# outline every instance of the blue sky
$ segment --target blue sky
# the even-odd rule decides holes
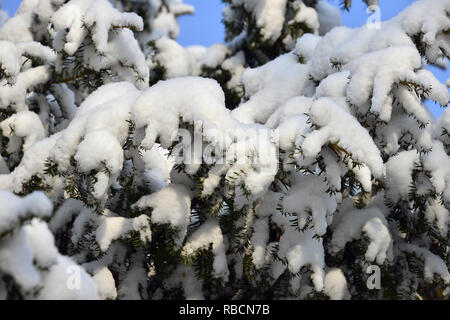
[[[222,11],[224,6],[220,0],[185,0],[184,2],[193,5],[196,9],[196,14],[192,16],[184,16],[179,19],[181,32],[178,41],[185,46],[197,44],[206,46],[223,41],[224,37],[224,28],[221,22],[222,16]],[[365,4],[361,1],[355,0],[350,12],[342,11],[343,24],[350,27],[358,27],[366,23],[368,17]],[[406,7],[415,1],[413,0],[379,0],[381,11],[381,20],[387,20],[395,16]],[[19,0],[1,0],[3,9],[7,11],[12,15],[17,9],[21,1]],[[430,69],[438,78],[441,82],[445,82],[450,76],[450,68],[446,70],[442,70],[431,66]],[[436,117],[442,113],[443,109],[431,102],[426,102]],[[334,5],[338,5],[339,0],[331,0],[330,3]]]

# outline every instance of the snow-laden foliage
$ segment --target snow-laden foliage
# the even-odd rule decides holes
[[[44,219],[49,218],[52,214],[53,205],[42,192],[34,192],[22,198],[3,190],[0,193],[0,201],[2,208],[0,215],[0,270],[3,275],[0,284],[2,298],[13,297],[23,297],[33,299],[97,299],[98,295],[96,286],[93,280],[82,267],[66,256],[60,254],[55,244],[54,236]],[[79,277],[72,284],[70,270]]]
[[[448,248],[450,193],[450,114],[447,108],[437,121],[423,102],[429,98],[446,107],[449,101],[448,89],[426,69],[428,64],[445,67],[449,57],[450,4],[445,0],[420,0],[378,28],[348,28],[341,25],[339,10],[324,1],[228,0],[224,16],[228,42],[208,47],[182,47],[175,41],[178,31],[176,17],[194,10],[179,0],[120,1],[96,0],[23,0],[16,15],[0,26],[0,190],[0,297],[5,298],[55,298],[148,299],[178,298],[195,299],[291,298],[310,299],[389,298],[437,298],[448,293],[450,282]],[[366,287],[367,267],[374,264],[381,268],[381,288],[375,291]],[[76,270],[82,289],[74,288],[68,270]],[[372,7],[377,1],[364,1]]]
[[[163,36],[173,39],[177,37],[180,31],[180,29],[176,19],[180,16],[194,13],[194,8],[190,5],[183,3],[183,0],[148,0],[144,1],[136,0],[111,0],[110,2],[121,11],[138,13],[142,17],[144,25],[144,31],[138,34],[137,37],[144,50],[148,42]]]

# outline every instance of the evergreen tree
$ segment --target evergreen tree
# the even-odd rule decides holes
[[[153,50],[151,55],[152,83],[173,77],[191,75],[213,78],[220,83],[225,93],[228,108],[233,109],[238,105],[244,93],[239,81],[240,76],[244,68],[260,66],[293,49],[298,38],[305,33],[324,34],[334,27],[342,24],[339,10],[323,0],[305,1],[293,0],[271,1],[257,1],[223,0],[227,4],[223,20],[226,32],[226,44],[216,44],[207,49],[201,46],[182,47],[174,41],[163,37],[149,43]]]
[[[144,30],[136,35],[144,51],[147,47],[148,42],[163,36],[173,39],[177,38],[179,31],[179,26],[176,20],[178,16],[194,13],[194,9],[191,5],[184,4],[182,0],[147,0],[143,1],[135,0],[112,0],[111,2],[121,11],[132,12],[136,13],[143,19],[144,25]]]
[[[449,58],[450,4],[445,0],[419,0],[377,29],[366,26],[354,29],[341,26],[339,12],[324,1],[228,0],[225,12],[226,44],[184,48],[176,43],[176,17],[193,11],[181,1],[23,0],[16,15],[0,26],[0,205],[0,297],[8,299],[54,298],[149,299],[287,299],[439,299],[449,295],[450,111],[435,120],[424,103],[429,98],[446,107],[449,101],[448,88],[426,69],[429,64],[445,67]],[[380,269],[381,287],[371,291],[369,270]],[[352,1],[343,1],[342,6],[348,10]],[[365,1],[370,7],[377,1]]]

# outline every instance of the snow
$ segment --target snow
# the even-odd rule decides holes
[[[47,230],[43,229],[44,233],[39,234],[40,230],[35,228],[40,228],[39,222],[35,223],[30,226],[25,226],[18,232],[9,237],[4,237],[0,243],[0,270],[11,275],[24,291],[29,291],[40,284],[41,278],[39,271],[33,264],[35,258],[44,263],[41,267],[48,267],[53,264],[56,257],[53,242],[53,235]],[[31,241],[36,240],[40,236],[45,236],[37,244]],[[40,257],[38,253],[44,253],[46,256]],[[50,248],[50,252],[41,250],[47,250]],[[50,258],[49,262],[46,260]]]
[[[92,278],[96,285],[98,290],[98,294],[100,299],[105,300],[109,299],[112,300],[117,298],[117,291],[114,279],[112,274],[107,267],[102,267],[95,271]]]
[[[440,276],[446,285],[450,283],[450,274],[444,261],[438,256],[432,253],[425,248],[414,245],[414,244],[403,243],[399,245],[399,249],[406,252],[409,252],[418,256],[425,264],[424,269],[424,277],[428,282],[432,282],[435,274]]]
[[[200,71],[195,72],[194,69],[195,62],[192,60],[193,58],[189,52],[175,41],[166,37],[162,37],[154,41],[154,45],[157,50],[157,52],[151,60],[150,68],[155,67],[155,61],[160,65],[164,66],[165,72],[165,77],[170,78],[192,75]]]
[[[66,84],[56,84],[51,87],[52,94],[57,101],[60,107],[64,117],[69,120],[72,120],[76,112],[77,108],[75,101],[75,96],[73,92],[68,88]]]
[[[393,257],[392,240],[386,219],[381,210],[376,207],[373,207],[368,209],[344,211],[336,215],[332,225],[333,235],[331,243],[332,252],[336,253],[344,248],[346,243],[360,238],[362,231],[368,236],[370,243],[365,254],[367,262],[375,262],[380,265],[384,263],[386,259],[392,261]]]
[[[441,203],[440,199],[433,199],[430,204],[425,211],[425,215],[427,220],[429,224],[433,224],[435,222],[442,237],[446,237],[448,230],[448,225],[450,221],[450,213]]]
[[[202,64],[210,68],[214,68],[221,64],[230,53],[231,53],[227,46],[223,44],[215,44],[207,48],[207,49],[204,53],[201,60],[202,60]]]
[[[314,99],[302,96],[298,96],[289,100],[274,112],[268,119],[265,125],[273,129],[276,129],[278,133],[279,145],[282,150],[289,151],[295,146],[301,143],[305,134],[311,131],[306,114],[309,112],[311,104],[312,104]]]
[[[69,165],[70,157],[76,154],[78,155],[78,159],[83,160],[79,169],[87,171],[97,167],[102,167],[102,162],[105,162],[114,175],[121,167],[123,161],[119,160],[123,152],[121,146],[125,141],[128,131],[128,125],[126,121],[129,117],[129,111],[133,103],[141,93],[130,83],[122,82],[105,85],[100,88],[89,96],[81,105],[67,129],[61,132],[61,136],[57,141],[51,152],[51,157],[58,163],[62,170],[66,169]],[[109,152],[114,152],[115,157],[98,148],[98,144],[106,146]],[[83,136],[84,139],[80,150],[78,147],[78,143]]]
[[[99,297],[95,283],[91,277],[87,273],[84,269],[74,263],[70,258],[63,256],[59,256],[56,263],[43,275],[43,279],[44,285],[35,298],[39,300],[97,300]],[[71,283],[71,274],[67,271],[71,271],[79,276],[79,289],[72,289],[66,284]],[[60,285],[64,283],[65,285]]]
[[[351,29],[344,27],[337,27],[332,30],[323,37],[317,44],[314,51],[314,54],[309,67],[311,76],[317,80],[321,80],[331,73],[333,70],[330,61],[333,51],[340,43],[348,38],[352,33]]]
[[[142,152],[142,159],[144,162],[146,179],[152,188],[152,189],[156,191],[161,189],[165,187],[169,183],[170,177],[170,172],[173,167],[173,162],[171,157],[167,154],[167,150],[162,149],[160,146],[155,145],[152,149]]]
[[[7,40],[12,42],[27,41],[32,41],[33,37],[32,33],[29,27],[30,27],[32,19],[31,14],[27,13],[22,14],[18,12],[15,16],[9,19],[3,23],[0,29],[0,39]]]
[[[311,279],[314,285],[316,291],[323,291],[324,271],[323,269],[325,264],[324,259],[324,253],[321,239],[314,239],[313,232],[309,230],[302,233],[291,228],[287,228],[280,238],[278,256],[281,258],[286,258],[288,264],[288,268],[291,273],[295,274],[300,271],[300,268],[304,266],[309,266],[312,272]]]
[[[85,55],[84,59],[85,63],[97,71],[107,69],[111,69],[121,80],[125,80],[135,84],[140,89],[144,89],[148,87],[149,73],[144,54],[142,52],[136,39],[134,39],[132,30],[126,29],[119,30],[115,37],[105,45],[107,49],[102,57],[95,53],[99,49],[90,47],[85,50]],[[123,50],[123,48],[127,48],[127,50]]]
[[[100,163],[104,163],[106,168],[114,174],[122,168],[123,158],[123,151],[121,145],[113,135],[108,131],[99,129],[88,133],[84,137],[83,141],[78,145],[78,149],[74,157],[77,162],[81,172],[88,172],[95,169],[98,169]],[[102,141],[102,149],[97,148],[99,141]]]
[[[0,122],[0,129],[2,132],[3,136],[11,138],[15,137],[24,138],[23,151],[25,151],[34,143],[44,138],[46,134],[41,121],[36,113],[28,111],[23,111],[16,113],[4,121]]]
[[[279,260],[274,260],[270,267],[272,276],[275,282],[287,268],[292,275],[297,274],[303,266],[309,267],[311,274],[311,279],[314,285],[316,291],[323,291],[325,273],[324,270],[325,265],[324,258],[324,249],[322,239],[315,237],[315,232],[311,229],[307,229],[301,232],[291,225],[293,216],[289,214],[283,214],[276,210],[277,203],[280,196],[274,193],[269,196],[270,200],[265,203],[263,202],[256,212],[261,217],[269,215],[271,219],[281,230],[281,235],[279,239],[277,255],[280,259],[284,259],[285,263]],[[253,257],[257,263],[262,264],[261,248],[254,252]],[[265,237],[261,232],[252,241],[256,242],[260,245],[265,242]],[[266,247],[266,254],[274,249],[270,243]],[[264,261],[270,261],[270,258],[266,256]]]
[[[415,47],[410,37],[422,31],[425,33],[424,38],[427,43],[432,46],[436,39],[437,29],[441,26],[445,25],[447,19],[444,13],[449,4],[444,1],[440,0],[435,2],[431,6],[425,1],[418,1],[407,8],[395,18],[381,23],[381,29],[370,29],[365,26],[355,29],[340,27],[334,29],[325,36],[322,42],[318,44],[317,51],[318,55],[314,60],[314,69],[318,71],[313,73],[314,78],[319,79],[324,77],[322,72],[330,73],[332,69],[329,61],[325,57],[331,57],[340,61],[346,64],[352,59],[367,53],[379,51],[381,55],[384,49],[394,49],[388,47],[399,46]],[[409,63],[408,58],[400,61],[400,65],[404,63]],[[423,15],[425,8],[429,14]]]
[[[245,9],[253,14],[256,21],[257,26],[261,28],[262,36],[264,40],[269,40],[274,41],[280,36],[283,26],[287,0],[274,1],[268,0],[233,0],[232,3],[234,5],[244,5]]]
[[[450,158],[447,154],[441,141],[433,141],[433,147],[431,152],[423,157],[423,164],[424,169],[430,172],[431,176],[430,180],[434,187],[437,193],[443,193],[443,199],[450,202]]]
[[[38,42],[34,41],[27,41],[23,42],[17,42],[16,45],[18,52],[18,54],[21,56],[39,58],[46,62],[54,62],[57,57],[55,52],[50,48],[45,46]]]
[[[0,174],[2,175],[7,174],[9,173],[9,169],[4,159],[2,158],[0,158]]]
[[[6,142],[0,145],[0,272],[11,277],[25,298],[50,299],[141,299],[165,297],[169,290],[181,288],[186,299],[214,299],[217,293],[199,277],[192,262],[203,249],[213,249],[212,276],[229,289],[229,276],[257,286],[265,275],[270,284],[288,275],[290,289],[282,295],[306,298],[321,292],[331,299],[350,299],[356,288],[348,267],[325,264],[325,254],[336,255],[362,238],[368,247],[352,263],[374,263],[402,269],[402,290],[409,293],[438,274],[447,285],[450,281],[447,263],[431,251],[437,241],[441,246],[448,231],[450,191],[450,111],[436,120],[423,102],[428,98],[446,107],[449,100],[448,88],[426,69],[429,63],[443,67],[448,63],[442,54],[448,51],[448,0],[419,0],[393,19],[381,23],[381,29],[363,27],[354,29],[342,26],[339,10],[322,0],[313,6],[307,1],[232,0],[224,15],[228,23],[244,9],[260,29],[261,43],[290,51],[264,64],[250,60],[250,27],[244,25],[242,33],[223,45],[183,47],[174,40],[179,31],[176,17],[194,11],[181,0],[138,2],[96,0],[24,0],[15,17],[4,22],[0,12],[0,109],[2,116],[0,131]],[[170,263],[169,272],[155,292],[153,279],[159,281],[153,246],[131,248],[127,238],[147,244],[153,242],[151,229],[156,225],[168,224],[176,231],[173,239],[184,263]],[[432,233],[406,233],[390,216],[401,209],[407,228],[422,216]],[[95,182],[83,184],[77,200],[67,187],[71,180],[88,174]],[[424,277],[413,275],[403,258],[411,256],[424,261]],[[287,30],[294,24],[306,25],[312,32],[297,39]],[[243,98],[233,111],[229,110],[223,89]],[[223,204],[217,217],[210,216],[202,210],[212,201]],[[241,215],[232,221],[238,239],[230,237],[227,218],[230,213]],[[84,87],[85,73],[102,78]],[[246,257],[250,257],[255,277],[249,280]],[[0,280],[0,298],[9,296],[4,280]],[[45,173],[47,164],[56,164],[56,175]],[[46,189],[20,198],[12,193],[26,194],[36,188]],[[199,76],[214,73],[222,83]],[[148,87],[164,70],[164,80]],[[365,1],[372,11],[378,1]],[[144,14],[135,9],[148,6]],[[224,81],[219,75],[232,76]],[[150,82],[150,72],[157,74]]]
[[[132,108],[131,112],[134,116],[137,130],[146,126],[146,138],[140,143],[148,149],[151,149],[158,135],[161,140],[161,146],[167,148],[172,144],[171,140],[173,135],[177,130],[179,126],[179,115],[182,115],[182,120],[186,122],[201,121],[205,131],[217,128],[230,127],[236,122],[229,115],[229,111],[224,108],[224,95],[218,83],[209,79],[190,77],[183,77],[166,81],[161,81],[147,90],[141,95]],[[159,111],[165,110],[164,115]]]
[[[144,243],[151,241],[150,219],[145,215],[141,215],[135,218],[111,217],[100,216],[98,223],[99,225],[95,233],[96,240],[102,251],[106,251],[109,247],[112,241],[119,239],[125,236],[129,233],[133,231],[139,232],[141,241]]]
[[[148,61],[150,68],[154,69],[160,66],[164,66],[164,75],[166,79],[187,76],[197,76],[201,74],[203,68],[207,67],[213,69],[221,65],[231,53],[231,52],[228,46],[224,44],[214,44],[207,48],[199,45],[186,47],[183,47],[175,41],[167,37],[161,37],[153,41],[154,50],[153,55]]]
[[[320,151],[321,147],[327,143],[336,143],[342,148],[348,152],[354,160],[364,163],[375,177],[380,177],[383,169],[383,162],[381,158],[380,153],[366,129],[362,127],[360,123],[340,105],[328,98],[320,98],[312,104],[309,116],[311,120],[319,129],[306,135],[301,147],[305,157],[315,157]]]
[[[214,218],[210,218],[201,225],[201,226],[190,235],[183,247],[182,251],[182,255],[187,256],[193,256],[198,249],[206,249],[211,243],[212,247],[212,251],[214,255],[213,268],[215,277],[221,278],[226,282],[228,281],[229,271],[226,262],[225,247],[223,235],[217,220]]]
[[[432,150],[432,135],[431,128],[420,129],[417,125],[417,123],[415,119],[411,117],[405,117],[404,113],[397,110],[392,115],[390,122],[385,126],[379,126],[376,128],[377,134],[385,144],[383,147],[383,151],[390,155],[392,155],[399,151],[400,145],[401,143],[405,142],[413,144],[416,149],[421,152]],[[406,132],[408,135],[404,136]]]
[[[59,177],[52,177],[44,176],[43,173],[45,169],[45,162],[49,155],[50,151],[54,146],[56,141],[60,136],[60,134],[56,134],[48,138],[43,139],[35,143],[25,152],[21,162],[11,173],[0,175],[0,189],[4,189],[16,192],[21,192],[23,187],[23,183],[29,181],[33,175],[37,175],[41,177],[50,185],[58,185]]]
[[[322,154],[323,160],[326,166],[325,173],[327,182],[331,189],[337,191],[341,190],[341,169],[336,161],[336,157],[330,150],[325,150]],[[365,185],[363,185],[363,189],[367,189]],[[335,199],[340,202],[339,198]],[[368,183],[370,186],[370,181]],[[365,167],[361,168],[364,169]],[[339,195],[336,196],[339,197]]]
[[[206,197],[212,194],[217,187],[218,187],[221,180],[222,176],[228,169],[228,167],[224,165],[218,164],[211,169],[203,183],[202,197]]]
[[[19,73],[20,69],[19,53],[16,46],[12,42],[8,41],[0,41],[0,62],[2,71],[6,77],[15,77]]]
[[[170,287],[175,287],[181,283],[183,290],[184,296],[186,300],[204,300],[205,298],[202,291],[203,282],[197,278],[195,274],[195,270],[189,266],[181,265],[177,267],[177,268],[168,280],[165,281],[165,284]]]
[[[269,231],[268,218],[258,219],[254,222],[253,228],[254,230],[250,241],[254,249],[252,255],[252,259],[253,263],[257,269],[261,269],[265,263],[266,251],[266,246],[269,239]]]
[[[141,252],[133,254],[130,260],[130,267],[125,275],[120,279],[121,281],[117,290],[118,298],[123,299],[136,300],[141,298],[141,292],[144,292],[143,297],[145,299],[149,297],[146,294],[148,276],[149,277],[153,276],[147,273],[147,271],[144,267],[144,260],[145,258]]]
[[[416,49],[408,47],[394,47],[367,54],[350,62],[348,68],[351,73],[351,79],[347,91],[347,95],[351,103],[358,106],[363,104],[372,96],[371,103],[371,111],[380,115],[381,120],[388,121],[390,117],[390,110],[384,110],[386,99],[391,89],[393,83],[398,82],[410,76],[410,70],[417,68],[421,66],[421,59]],[[398,56],[404,57],[400,63],[398,60]]]
[[[143,21],[138,15],[134,13],[120,12],[113,9],[112,5],[107,1],[97,0],[95,1],[91,1],[90,5],[85,12],[83,20],[87,28],[91,30],[92,34],[92,39],[96,45],[96,48],[101,52],[105,52],[107,47],[108,37],[108,32],[113,26],[114,28],[121,27],[133,28],[140,32],[143,28]],[[65,16],[64,7],[61,10],[61,16]],[[73,0],[71,4],[76,5]],[[57,18],[53,18],[59,22]],[[58,16],[58,13],[54,14]]]
[[[54,236],[46,222],[39,219],[49,217],[52,212],[53,205],[42,192],[35,192],[25,197],[21,198],[6,191],[0,191],[0,202],[3,208],[2,213],[0,231],[1,235],[0,244],[0,270],[13,278],[19,286],[20,290],[25,294],[25,298],[48,299],[97,299],[97,290],[93,281],[82,268],[74,263],[70,258],[60,255],[54,243]],[[61,283],[68,283],[68,271],[70,267],[78,268],[80,275],[80,287],[76,290],[72,290]],[[19,226],[20,220],[25,221],[30,220]]]
[[[64,5],[52,16],[51,20],[56,30],[70,29],[66,36],[67,41],[65,47],[66,52],[72,56],[79,47],[87,34],[82,24],[83,20],[87,28],[91,29],[92,35],[92,39],[100,52],[105,52],[107,48],[108,37],[108,33],[112,26],[117,27],[133,27],[141,31],[143,27],[142,19],[133,13],[121,13],[113,8],[111,4],[105,0],[99,0],[95,1],[89,0],[73,0]]]
[[[87,208],[84,208],[75,218],[73,224],[73,226],[71,230],[71,235],[70,239],[73,244],[76,245],[79,243],[83,236],[86,227],[91,224],[95,221],[95,218],[91,210]]]
[[[14,84],[10,86],[5,79],[0,80],[0,109],[5,109],[9,106],[18,111],[24,111],[28,109],[25,102],[27,93],[27,91],[39,84],[44,83],[48,81],[50,76],[49,67],[47,66],[39,66],[19,73]]]
[[[305,63],[309,61],[313,58],[314,52],[315,49],[317,45],[321,38],[322,37],[312,34],[308,33],[297,39],[296,44],[294,50],[297,56],[301,57],[302,59]]]
[[[432,122],[432,116],[427,108],[421,105],[420,99],[414,94],[409,91],[405,87],[401,87],[396,90],[396,94],[398,101],[407,112],[413,115],[419,122],[424,124],[428,124]],[[393,104],[390,100],[388,104]]]
[[[326,231],[328,223],[331,222],[329,218],[336,211],[337,203],[335,198],[326,193],[327,186],[320,177],[312,175],[305,176],[297,175],[291,187],[286,195],[281,202],[284,212],[296,213],[298,217],[298,228],[303,229],[306,225],[309,218],[308,212],[311,212],[313,228],[317,235],[324,235]]]
[[[159,136],[162,148],[169,148],[172,144],[172,140],[177,134],[180,120],[189,123],[195,123],[196,131],[202,130],[203,138],[211,143],[220,150],[227,150],[226,161],[233,163],[234,159],[238,160],[236,164],[230,166],[227,173],[229,177],[242,169],[247,173],[244,182],[253,195],[257,196],[261,195],[271,181],[276,169],[275,150],[271,140],[270,132],[263,128],[257,128],[240,123],[231,116],[229,110],[224,107],[224,95],[218,83],[212,80],[194,77],[183,77],[165,81],[161,81],[144,92],[131,109],[137,129],[145,128],[145,137],[140,144],[149,150]],[[200,165],[201,154],[186,152],[183,161],[187,166],[187,172],[194,175]],[[257,145],[265,148],[254,149],[259,153],[257,161],[251,162],[260,169],[256,170],[250,167],[251,155],[238,153],[242,145],[248,150]],[[164,115],[159,111],[165,109]],[[237,181],[233,184],[237,185]]]
[[[144,56],[131,30],[143,31],[143,21],[136,13],[121,12],[114,8],[108,0],[72,0],[61,7],[52,15],[51,20],[56,34],[54,38],[54,46],[59,50],[63,50],[69,55],[74,55],[88,36],[94,43],[83,50],[84,62],[94,70],[110,68],[123,80],[134,81],[139,88],[144,89],[148,86],[149,72]],[[114,29],[120,30],[110,37],[109,32]],[[101,53],[100,57],[96,52]]]
[[[316,6],[317,14],[318,14],[320,29],[319,27],[319,32],[321,35],[325,34],[335,27],[342,25],[341,16],[339,9],[324,0],[319,0]]]
[[[365,256],[367,261],[371,262],[375,260],[378,264],[382,264],[386,259],[392,260],[392,249],[391,236],[386,226],[387,225],[386,220],[379,217],[374,217],[366,222],[366,223],[362,229],[362,232],[366,233],[371,241],[367,249]]]
[[[303,2],[296,6],[299,8],[295,8],[298,10],[293,20],[292,20],[288,23],[302,23],[306,25],[309,29],[314,30],[318,30],[319,28],[319,22],[318,11],[317,11],[313,8],[306,6]],[[317,5],[316,9],[319,7]]]
[[[175,240],[178,245],[181,245],[186,235],[188,226],[190,219],[191,192],[183,185],[172,184],[150,195],[142,197],[132,208],[137,208],[141,210],[148,208],[154,208],[151,212],[151,222],[155,224],[169,224],[179,230],[178,236]]]
[[[224,61],[221,66],[224,70],[226,70],[230,72],[232,76],[230,80],[229,80],[227,84],[227,88],[235,90],[240,94],[243,89],[239,88],[242,74],[245,70],[244,66],[245,64],[245,55],[243,51],[238,51],[236,54],[229,58]]]
[[[433,130],[436,137],[437,138],[441,140],[445,145],[450,145],[450,136],[443,133],[447,132],[450,132],[450,109],[446,108],[443,112],[442,114],[433,125]]]
[[[422,69],[417,71],[414,80],[419,84],[425,88],[429,88],[430,92],[427,97],[437,102],[442,106],[447,106],[450,100],[450,94],[447,89],[445,84],[441,83],[434,75],[433,73],[426,69]]]
[[[162,37],[169,37],[173,39],[178,37],[180,29],[176,19],[179,16],[187,14],[194,14],[195,10],[193,6],[186,4],[181,0],[170,0],[163,2],[159,0],[154,0],[150,2],[153,8],[153,12],[146,22],[150,25],[151,33],[139,35],[141,43],[144,43]]]
[[[58,251],[54,244],[54,236],[50,231],[46,223],[38,220],[34,219],[30,221],[30,225],[25,225],[22,229],[25,233],[34,255],[34,260],[37,266],[44,268],[47,268],[54,264],[56,259],[58,255]]]
[[[2,206],[2,209],[0,213],[0,234],[3,234],[17,226],[21,220],[33,217],[40,217],[42,218],[51,216],[53,205],[42,192],[35,192],[23,198],[21,198],[7,191],[0,190],[0,202]]]
[[[232,112],[233,116],[240,121],[244,123],[264,123],[279,105],[296,96],[305,95],[309,92],[311,84],[307,79],[308,68],[304,65],[298,63],[296,55],[288,53],[258,68],[245,70],[242,76],[242,81],[248,101],[242,104]]]
[[[325,276],[324,281],[324,293],[329,296],[331,300],[338,300],[349,299],[350,295],[348,291],[346,279],[341,269],[337,268],[333,268],[328,270]]]
[[[82,211],[84,206],[83,202],[76,199],[70,198],[65,200],[61,205],[56,211],[49,222],[49,226],[52,231],[55,232],[61,228],[64,228],[71,220],[74,215]]]
[[[389,160],[385,165],[386,167],[386,185],[387,191],[386,195],[395,203],[402,199],[403,200],[407,200],[409,195],[411,185],[413,184],[412,176],[412,172],[419,163],[419,155],[416,150],[411,150],[409,151],[403,151],[392,157]]]

